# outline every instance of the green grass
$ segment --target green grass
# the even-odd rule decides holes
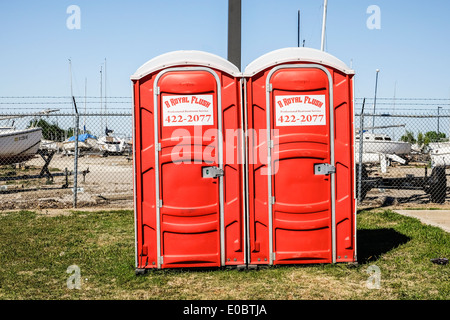
[[[390,211],[361,211],[358,215],[358,247],[359,265],[351,267],[345,264],[280,267],[246,271],[228,270],[163,270],[151,272],[143,276],[136,276],[134,272],[134,219],[132,211],[73,212],[69,215],[52,216],[25,211],[0,214],[0,299],[42,299],[46,300],[103,299],[239,299],[407,299],[450,299],[450,265],[441,266],[431,263],[430,259],[440,257],[450,257],[450,234],[438,228],[424,225],[416,219],[402,216]],[[78,265],[81,273],[81,289],[67,289],[67,279],[71,276],[66,271],[70,265]],[[377,265],[381,273],[380,289],[368,289],[366,285],[369,275],[366,271],[370,265]]]

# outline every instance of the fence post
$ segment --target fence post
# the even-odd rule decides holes
[[[78,144],[79,124],[79,117],[74,96],[72,96],[73,101],[75,110],[75,139],[74,160],[74,179],[73,200],[73,208],[77,208],[77,186],[78,166]]]
[[[359,143],[359,152],[358,181],[358,204],[360,204],[362,200],[361,198],[362,190],[362,171],[363,161],[362,157],[363,153],[363,135],[364,117],[364,113],[365,97],[363,100],[362,109],[360,115]]]

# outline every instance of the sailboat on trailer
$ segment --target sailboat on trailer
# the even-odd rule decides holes
[[[98,138],[98,146],[99,150],[105,154],[121,154],[126,150],[127,144],[125,140],[114,135],[113,136],[114,131],[108,128],[107,115],[106,115],[105,120],[105,135]],[[106,57],[105,60],[105,70],[104,74],[105,78],[105,103],[104,107],[105,115],[107,112],[107,90],[106,75],[107,77],[106,70]]]
[[[76,139],[75,135],[70,137],[63,142],[62,145],[64,152],[69,154],[75,152],[75,148],[76,140],[78,140],[78,150],[81,152],[92,151],[98,149],[98,144],[97,137],[91,134],[86,131],[86,119],[84,119],[83,133],[78,135],[78,139]],[[69,58],[70,68],[71,90],[72,97],[73,96],[72,85],[72,76],[71,65],[71,61]],[[85,114],[86,112],[86,106],[87,84],[87,78],[85,81]]]

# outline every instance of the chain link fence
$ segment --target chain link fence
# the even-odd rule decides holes
[[[357,190],[359,204],[363,206],[379,206],[390,205],[413,206],[419,204],[442,204],[450,200],[448,196],[448,172],[447,168],[450,164],[450,128],[449,99],[379,99],[374,106],[374,99],[358,99],[356,105],[355,127],[356,131],[355,149]]]
[[[108,97],[107,105],[101,97],[41,97],[0,97],[0,187],[1,209],[40,209],[86,207],[133,207],[132,117],[130,97]],[[389,99],[378,98],[375,107],[373,99],[355,99],[355,136],[356,184],[358,205],[375,207],[388,205],[411,206],[422,204],[444,204],[449,202],[447,168],[450,164],[450,99]]]
[[[0,99],[2,107],[0,114],[0,187],[1,209],[42,209],[102,206],[125,207],[130,209],[133,205],[132,121],[131,97],[110,98],[108,110],[98,97],[79,97],[73,100],[69,97],[33,97],[5,98]]]

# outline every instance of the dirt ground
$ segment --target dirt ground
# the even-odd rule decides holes
[[[94,207],[98,208],[133,209],[133,164],[130,156],[110,156],[104,157],[97,155],[86,155],[78,158],[78,171],[90,171],[84,176],[78,174],[77,208],[87,208]],[[69,188],[62,187],[66,182],[65,176],[56,176],[51,183],[46,178],[38,179],[25,179],[6,182],[0,182],[0,188],[1,210],[24,209],[52,209],[73,208],[74,202],[73,186],[75,177],[71,174],[68,178]],[[20,166],[3,168],[3,175],[15,176],[32,175],[38,175],[45,162],[41,157],[37,157]],[[74,170],[74,157],[56,154],[49,165],[50,173],[63,173],[66,168],[69,172]]]

